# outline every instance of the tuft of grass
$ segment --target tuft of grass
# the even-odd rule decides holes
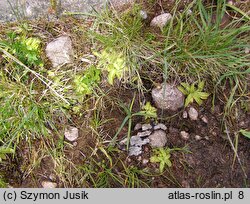
[[[142,92],[143,89],[141,76],[140,71],[145,64],[143,60],[153,53],[154,48],[150,44],[151,39],[155,37],[145,30],[145,25],[140,15],[140,5],[136,5],[131,9],[125,12],[119,13],[114,10],[106,10],[102,13],[95,14],[95,19],[92,27],[89,32],[89,36],[92,40],[94,49],[93,50],[99,54],[98,50],[108,50],[110,54],[106,61],[113,55],[120,55],[116,58],[117,66],[120,62],[119,69],[116,68],[113,72],[109,71],[110,66],[106,66],[106,70],[108,70],[109,74],[109,81],[112,85],[112,76],[116,76],[121,79],[124,84],[128,84],[136,88]],[[145,36],[147,36],[148,40],[145,40]]]
[[[131,188],[144,188],[149,187],[147,180],[151,180],[150,179],[152,176],[154,176],[147,172],[147,169],[139,169],[138,167],[134,166],[126,166],[122,163],[124,167],[124,173],[123,173],[125,178],[124,181],[124,187]]]
[[[6,76],[2,73],[0,76],[0,104],[1,102],[0,111],[0,124],[1,122],[0,130],[1,140],[6,142],[7,146],[13,145],[11,143],[17,144],[21,139],[25,139],[34,138],[38,136],[44,135],[44,136],[48,135],[48,130],[46,126],[47,123],[51,124],[50,118],[47,113],[49,112],[47,107],[38,103],[35,99],[38,93],[32,93],[32,83],[30,89],[21,83],[16,83],[12,82],[6,78]]]
[[[181,13],[177,11],[177,6],[173,13],[172,21],[163,28],[162,36],[162,43],[164,46],[155,49],[154,60],[162,63],[158,70],[163,72],[163,80],[165,81],[169,78],[174,78],[180,82],[185,81],[192,83],[195,81],[205,81],[207,86],[206,89],[213,94],[214,99],[217,97],[226,104],[225,110],[225,114],[230,119],[233,114],[233,110],[238,101],[247,94],[247,77],[249,73],[249,54],[245,53],[245,49],[249,46],[250,38],[249,34],[250,28],[249,21],[245,16],[232,18],[228,24],[222,25],[222,18],[227,15],[226,4],[223,0],[217,1],[217,6],[206,7],[200,0],[192,5],[192,13],[188,13],[189,6]],[[233,91],[225,95],[225,89]],[[238,10],[234,10],[235,14],[242,13]]]
[[[136,6],[132,10],[128,10],[127,12],[120,14],[115,11],[106,10],[100,14],[96,13],[96,18],[94,22],[93,26],[90,32],[90,37],[102,43],[105,48],[116,48],[121,51],[121,50],[128,51],[135,47],[141,34],[143,25],[142,20],[139,14],[140,7]]]

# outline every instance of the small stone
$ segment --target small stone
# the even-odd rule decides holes
[[[181,131],[180,134],[182,138],[182,139],[187,140],[189,139],[189,133],[188,133],[185,131]]]
[[[144,131],[152,129],[152,126],[149,124],[143,124],[142,127],[142,131]]]
[[[191,107],[190,107],[188,111],[189,118],[194,121],[198,119],[198,112],[195,108]]]
[[[137,136],[140,137],[144,137],[148,136],[153,132],[151,131],[147,130],[149,131],[139,132],[138,131]]]
[[[56,188],[57,187],[57,183],[49,181],[43,181],[42,183],[42,187],[45,188]]]
[[[198,141],[201,140],[201,136],[197,135],[195,135],[195,139]]]
[[[162,130],[157,130],[155,131],[148,137],[150,141],[149,144],[153,147],[164,147],[166,145],[167,141],[167,139],[166,132]]]
[[[245,50],[245,54],[249,54],[250,52],[250,48],[246,47]]]
[[[79,133],[77,128],[75,127],[70,126],[70,127],[67,128],[64,134],[65,138],[70,141],[72,142],[76,140],[79,136]]]
[[[239,124],[239,128],[240,126],[241,128],[245,126],[245,122],[243,121],[242,120]]]
[[[140,137],[136,136],[132,136],[130,139],[130,145],[133,146],[140,146],[141,148],[141,146],[149,143],[149,139],[148,138],[144,139],[143,139]]]
[[[143,165],[147,165],[149,161],[148,159],[143,159],[142,162]]]
[[[141,18],[145,20],[148,18],[147,12],[143,10],[140,10],[139,15],[140,13]]]
[[[162,14],[157,16],[153,18],[150,24],[151,27],[157,27],[162,28],[172,19],[172,15],[169,13],[164,13]]]
[[[138,156],[137,160],[140,161],[142,160],[142,157],[140,156]]]
[[[184,99],[185,98],[182,92],[177,88],[173,85],[169,84],[161,84],[161,86],[157,87],[152,90],[152,97],[156,107],[161,109],[175,111],[184,106]]]
[[[190,188],[190,185],[188,181],[184,180],[181,182],[182,187],[185,188]]]
[[[62,36],[57,38],[51,42],[46,46],[46,54],[47,56],[51,61],[53,65],[53,67],[57,67],[57,66],[72,62],[73,52],[72,42],[69,36]]]
[[[76,147],[78,143],[75,141],[74,143],[73,141],[73,146]]]
[[[203,122],[207,124],[208,122],[208,120],[206,116],[203,116],[201,119]]]
[[[161,123],[157,124],[155,127],[154,125],[154,130],[159,130],[160,129],[166,131],[167,129],[167,128],[164,124]]]
[[[194,12],[190,9],[187,10],[187,15],[190,15]]]
[[[137,123],[134,128],[134,131],[140,130],[142,128],[142,124],[141,123]]]
[[[217,136],[217,134],[214,130],[211,134],[214,136]]]
[[[133,161],[128,157],[127,156],[126,160],[129,164],[130,163]]]
[[[137,156],[141,154],[142,152],[142,148],[137,146],[133,146],[129,147],[129,154],[127,155],[132,156]]]
[[[209,140],[209,137],[207,136],[204,137],[206,138],[204,139]]]
[[[185,120],[188,116],[188,115],[187,111],[184,111],[182,116]]]

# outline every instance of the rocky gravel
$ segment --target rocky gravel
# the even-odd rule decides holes
[[[129,143],[129,156],[137,156],[141,154],[142,154],[142,147],[147,144],[154,148],[157,148],[166,146],[167,140],[166,132],[167,128],[164,124],[161,123],[157,124],[148,124],[150,123],[142,124],[139,123],[135,125],[134,131],[138,131],[136,135],[131,136]],[[122,150],[126,150],[127,141],[127,137],[119,142],[119,148]]]

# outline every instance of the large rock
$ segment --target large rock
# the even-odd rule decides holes
[[[164,147],[166,145],[167,141],[167,139],[166,132],[162,130],[155,130],[157,131],[153,131],[155,132],[153,133],[148,137],[150,141],[149,144],[153,147]]]
[[[162,84],[161,86],[153,89],[152,92],[152,97],[155,103],[156,107],[161,109],[175,111],[184,106],[184,99],[185,98],[182,92],[180,91],[174,86],[170,84]]]
[[[56,0],[58,3],[56,7],[56,11],[51,10],[51,5],[49,0],[0,0],[0,22],[11,21],[22,19],[34,19],[38,18],[55,19],[50,17],[54,15],[61,16],[64,12],[77,13],[88,13],[92,12],[94,7],[94,10],[100,10],[105,7],[106,1],[102,0]],[[83,17],[87,15],[77,15],[79,17]]]
[[[57,38],[48,44],[46,48],[46,54],[47,56],[51,61],[53,65],[53,67],[57,67],[57,66],[72,62],[73,53],[72,42],[69,36],[62,36]]]
[[[112,8],[114,8],[116,10],[120,11],[132,6],[135,2],[135,0],[109,0],[109,2]]]
[[[154,27],[158,27],[162,28],[172,19],[172,15],[169,13],[165,13],[163,14],[162,14],[153,18],[150,24],[150,26]]]

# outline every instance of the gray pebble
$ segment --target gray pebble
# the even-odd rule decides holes
[[[169,13],[164,13],[162,14],[157,16],[153,18],[150,24],[151,25],[149,26],[162,28],[172,19],[172,15]]]
[[[140,130],[142,128],[142,124],[141,123],[137,123],[134,128],[135,131]]]
[[[198,119],[198,112],[195,108],[191,107],[190,107],[188,111],[189,118],[194,121]]]
[[[208,122],[208,120],[206,116],[203,116],[201,119],[203,122],[207,124]]]
[[[161,129],[165,131],[167,130],[167,128],[164,124],[161,123],[157,124],[155,127],[154,125],[154,130],[158,130]]]
[[[129,154],[127,155],[132,156],[137,156],[141,154],[142,152],[142,148],[140,147],[135,146],[131,146],[130,148],[129,146]]]
[[[45,188],[56,188],[57,187],[57,183],[49,181],[43,181],[42,183],[42,187]]]
[[[143,159],[142,162],[143,166],[144,165],[148,164],[149,160],[147,159]]]
[[[188,133],[185,131],[181,131],[180,134],[182,138],[182,139],[187,140],[189,139],[189,133]]]
[[[143,139],[140,137],[136,136],[132,136],[130,139],[130,145],[133,146],[141,146],[146,144],[149,143],[149,139],[145,138],[147,139]]]
[[[142,127],[142,131],[144,131],[152,129],[152,126],[149,124],[143,124]]]
[[[140,10],[139,15],[140,13],[141,18],[145,20],[146,19],[148,18],[147,12],[143,10]]]
[[[182,116],[185,120],[188,116],[188,115],[187,111],[184,111]]]
[[[245,54],[249,54],[250,52],[250,48],[246,47],[245,50]]]
[[[144,137],[148,136],[153,132],[151,131],[147,130],[149,131],[139,132],[138,131],[137,136],[140,137]]]
[[[195,135],[195,139],[198,141],[201,140],[201,136],[197,135]]]
[[[75,127],[69,126],[65,131],[64,135],[66,139],[72,142],[76,140],[79,136],[79,133],[77,128]]]
[[[150,141],[149,144],[153,147],[164,147],[166,145],[167,141],[167,139],[166,132],[162,130],[157,130],[155,131],[148,137]]]

